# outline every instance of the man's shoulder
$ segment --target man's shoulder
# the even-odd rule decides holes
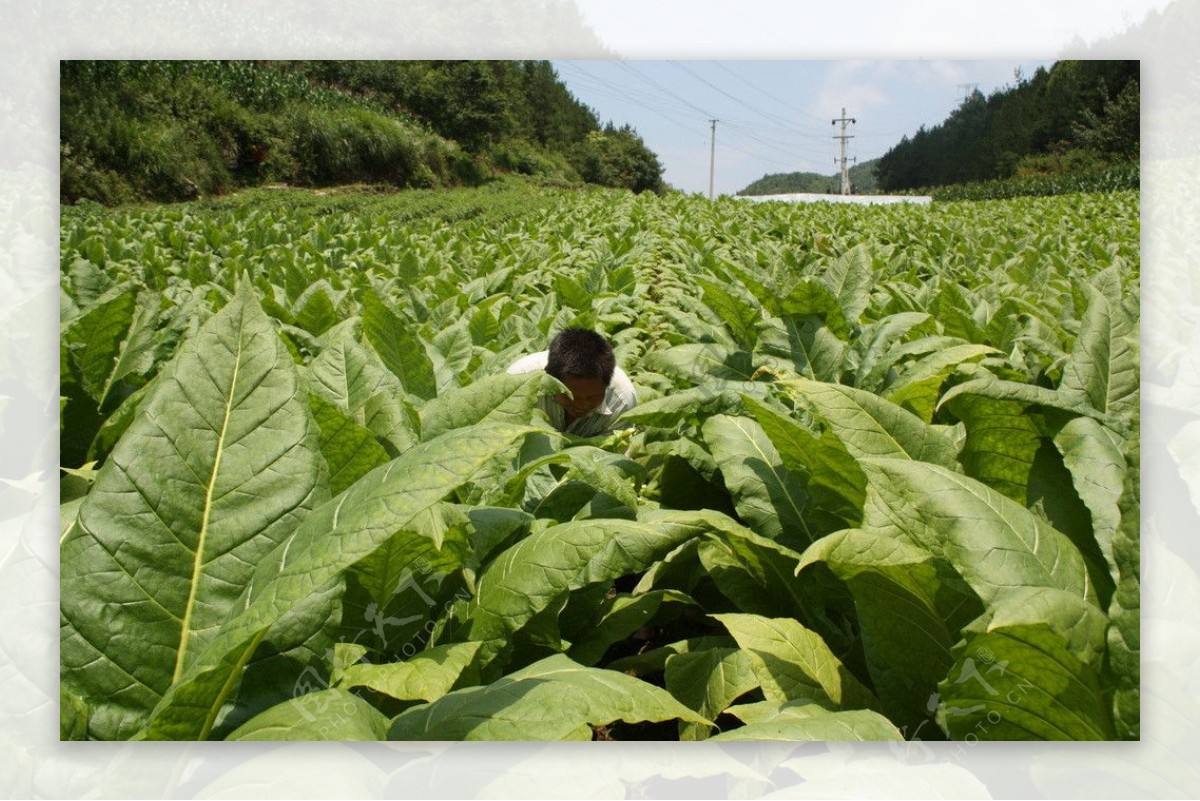
[[[514,362],[507,368],[506,372],[510,374],[518,374],[536,371],[545,369],[547,363],[549,350],[545,350],[524,356]]]
[[[614,372],[610,385],[614,397],[622,407],[620,411],[626,411],[633,408],[637,405],[636,391],[630,377],[618,366]]]

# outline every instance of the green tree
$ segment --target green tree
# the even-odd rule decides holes
[[[1127,82],[1121,91],[1114,99],[1106,101],[1100,114],[1086,108],[1079,121],[1073,125],[1072,130],[1077,143],[1102,155],[1122,160],[1138,160],[1140,148],[1140,86],[1138,81],[1132,80]]]
[[[978,91],[967,97],[943,123],[903,139],[880,159],[877,171],[882,190],[909,189],[1008,178],[1040,156],[1051,156],[1063,165],[1094,165],[1096,157],[1060,159],[1063,154],[1076,149],[1099,155],[1099,160],[1126,160],[1137,152],[1137,61],[1060,61],[1047,70],[1039,68],[1029,79],[1018,71],[1014,83],[986,97]]]
[[[663,169],[656,155],[648,149],[633,129],[627,125],[617,130],[610,122],[603,131],[594,131],[588,134],[575,152],[574,163],[585,181],[611,187],[626,188],[639,193],[645,191],[661,192],[663,188],[662,175]]]

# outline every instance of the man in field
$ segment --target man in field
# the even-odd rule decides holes
[[[571,393],[542,397],[539,402],[555,428],[569,434],[588,437],[606,434],[613,430],[620,415],[636,406],[636,395],[629,377],[616,363],[612,347],[604,337],[592,331],[578,328],[566,328],[552,339],[549,350],[524,356],[507,369],[510,374],[526,373],[541,369],[565,384]]]

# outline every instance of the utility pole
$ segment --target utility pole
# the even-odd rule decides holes
[[[846,148],[846,143],[849,138],[855,138],[851,135],[846,135],[846,129],[847,123],[857,124],[855,118],[846,118],[846,110],[843,106],[841,118],[833,119],[830,124],[841,123],[841,134],[831,138],[840,139],[841,151],[840,163],[841,175],[841,194],[846,195],[850,195],[850,183],[847,165]],[[836,158],[835,164],[839,162]]]
[[[715,128],[716,124],[719,120],[715,119],[711,119],[710,160],[710,173],[709,196],[711,201],[714,196],[715,155]]]
[[[960,105],[966,102],[974,93],[978,86],[978,83],[961,83],[956,86],[964,92],[960,100]]]

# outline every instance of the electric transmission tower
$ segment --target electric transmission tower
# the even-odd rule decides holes
[[[709,193],[709,199],[712,200],[714,196],[715,155],[715,139],[716,123],[720,121],[716,119],[710,119],[711,127],[710,150],[710,170]]]
[[[853,135],[846,135],[846,128],[847,124],[856,124],[855,118],[846,118],[846,110],[843,106],[841,118],[833,119],[830,124],[836,124],[841,123],[841,134],[831,137],[842,141],[840,142],[841,150],[840,164],[841,176],[841,194],[846,195],[850,195],[850,182],[847,164],[846,149],[846,143],[849,138],[854,138]],[[835,159],[835,164],[839,164],[839,159]]]

